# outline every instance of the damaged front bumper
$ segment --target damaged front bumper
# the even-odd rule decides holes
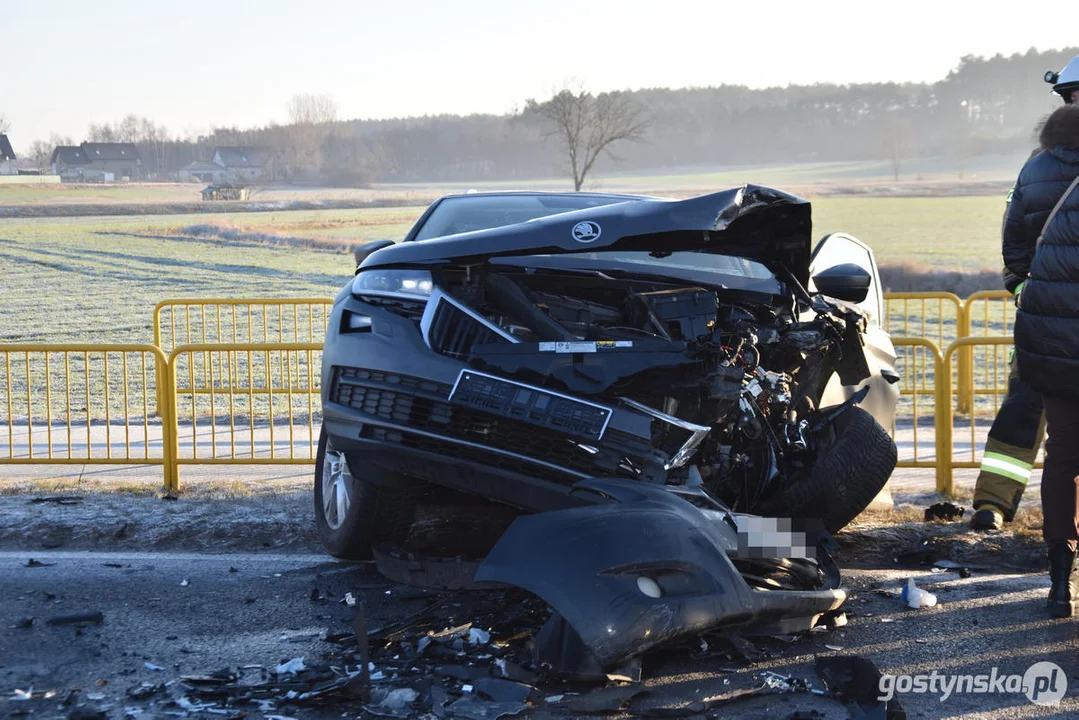
[[[750,516],[734,516],[721,509],[701,509],[668,490],[631,481],[595,479],[577,484],[576,491],[595,494],[600,501],[592,505],[518,517],[490,552],[475,576],[476,581],[516,585],[540,597],[555,610],[536,643],[539,659],[558,671],[589,675],[612,669],[658,645],[719,629],[742,628],[785,634],[809,630],[823,614],[838,608],[847,596],[838,586],[838,574],[820,573],[823,587],[810,590],[754,589],[735,565],[736,561],[805,556],[804,533],[761,532]]]

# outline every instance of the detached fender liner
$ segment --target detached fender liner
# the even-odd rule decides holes
[[[566,621],[601,668],[611,669],[656,646],[678,638],[718,628],[763,623],[780,623],[789,628],[809,629],[820,615],[841,605],[847,596],[843,590],[785,591],[751,590],[726,554],[737,547],[734,531],[707,517],[687,501],[662,488],[618,480],[593,480],[577,485],[579,489],[593,490],[612,501],[517,518],[482,563],[474,579],[520,586],[544,600],[556,611],[551,622]]]

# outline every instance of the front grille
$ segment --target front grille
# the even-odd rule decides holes
[[[566,435],[531,424],[447,402],[452,386],[408,376],[360,369],[334,367],[331,391],[332,401],[393,424],[510,452],[580,472],[594,472],[602,458],[579,447]],[[430,438],[419,438],[414,441],[423,449],[439,452],[438,442]],[[461,456],[460,446],[455,446],[450,455]]]
[[[426,338],[429,345],[436,353],[455,358],[466,358],[470,356],[473,347],[477,345],[508,342],[505,338],[479,320],[464,311],[442,296],[431,299],[435,304]]]

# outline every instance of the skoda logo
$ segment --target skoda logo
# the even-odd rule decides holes
[[[572,229],[572,235],[575,240],[582,243],[589,243],[593,242],[599,238],[601,234],[601,227],[597,223],[590,221],[583,221],[576,224]]]

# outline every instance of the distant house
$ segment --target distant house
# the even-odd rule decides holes
[[[213,162],[199,161],[195,161],[177,171],[178,179],[183,182],[197,182],[220,183],[225,182],[229,175],[228,168]]]
[[[137,180],[141,179],[142,162],[137,149],[133,143],[93,143],[85,142],[80,145],[89,161],[88,170],[92,173],[98,172],[112,174],[115,180]]]
[[[273,179],[275,174],[274,160],[273,155],[269,148],[254,146],[221,146],[214,148],[213,163],[225,167],[228,173],[227,178],[230,182],[237,183]]]
[[[53,175],[59,175],[64,182],[76,182],[83,179],[83,170],[89,163],[84,152],[80,146],[57,146],[53,152],[50,160]]]
[[[79,146],[57,146],[52,155],[53,174],[60,175],[65,182],[108,182],[124,180],[140,180],[142,173],[142,163],[137,149],[133,143],[102,143],[84,142]]]
[[[17,174],[16,163],[15,165],[16,156],[8,137],[6,134],[0,134],[0,175],[13,175]]]

